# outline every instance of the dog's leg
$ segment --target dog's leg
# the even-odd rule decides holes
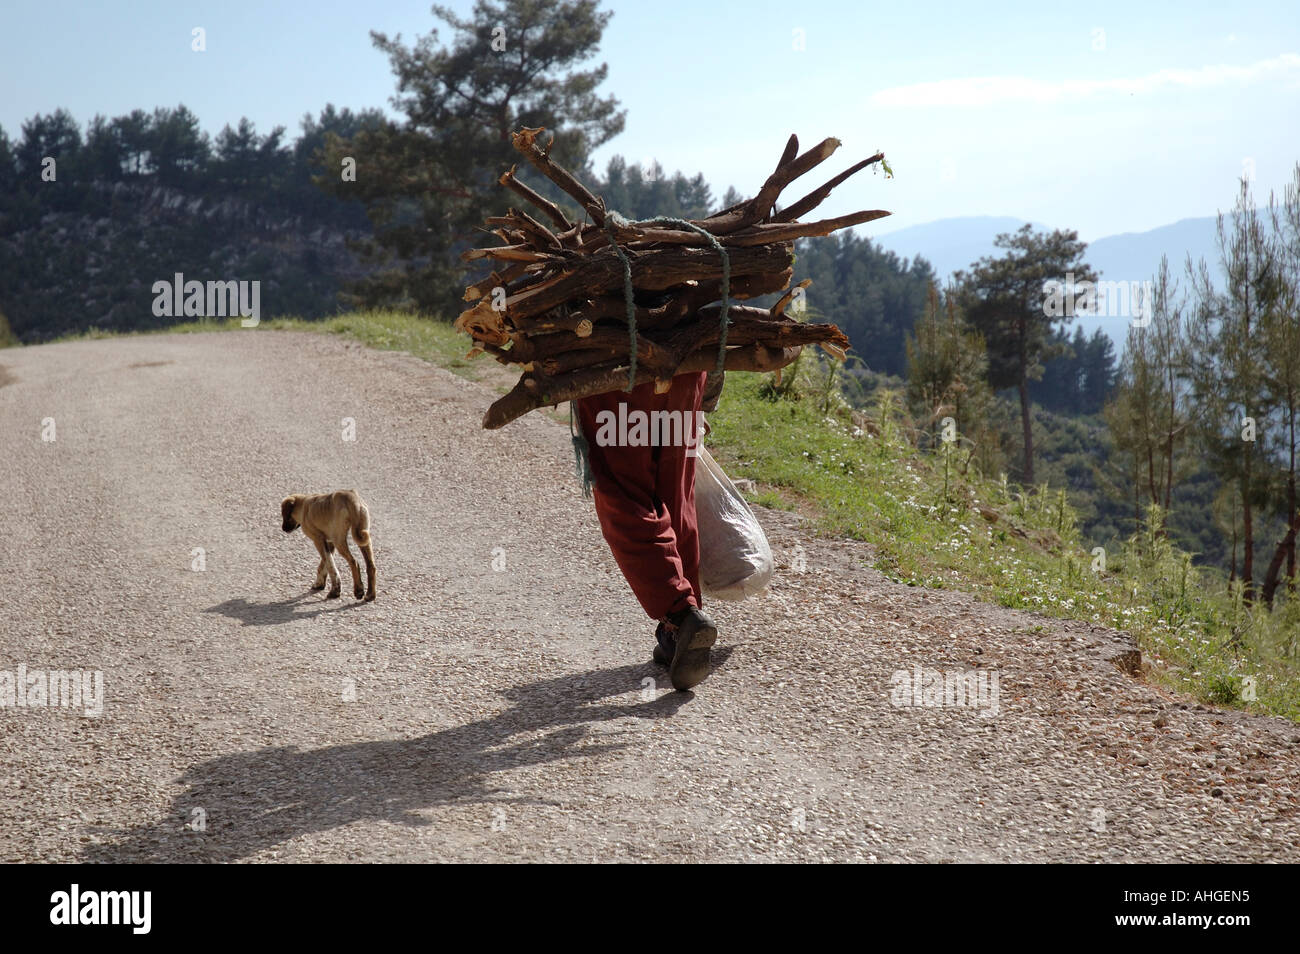
[[[371,536],[369,530],[369,510],[363,503],[357,521],[353,524],[352,533],[361,551],[366,566],[368,585],[365,601],[373,601],[376,597],[376,565],[373,557]]]
[[[309,537],[316,548],[320,556],[320,560],[318,566],[314,585],[312,587],[313,590],[320,590],[324,588],[329,560],[325,546],[323,541],[313,537]]]
[[[365,599],[367,601],[373,601],[376,596],[376,566],[373,557],[371,544],[367,542],[363,544],[359,543],[359,547],[365,562],[368,581],[368,587]]]
[[[347,544],[346,532],[337,542],[336,547],[344,557],[351,571],[355,598],[360,599],[366,594],[362,582],[358,562],[352,554]]]
[[[341,594],[341,584],[334,561],[330,554],[334,549],[334,545],[327,539],[322,538],[323,556],[327,568],[330,584],[330,588],[326,595],[327,599],[338,598]]]

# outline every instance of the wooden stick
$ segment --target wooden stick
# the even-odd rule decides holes
[[[676,374],[713,370],[719,361],[722,261],[707,237],[686,228],[626,225],[607,232],[605,202],[549,156],[551,144],[539,145],[540,128],[522,128],[511,137],[515,150],[582,208],[590,223],[571,223],[560,207],[517,180],[514,166],[498,180],[548,217],[554,229],[519,208],[486,220],[504,245],[464,252],[465,261],[496,260],[512,263],[466,288],[465,299],[474,304],[458,317],[456,327],[471,334],[476,349],[524,372],[513,390],[490,407],[483,426],[497,428],[534,408],[586,395],[624,389],[629,363],[623,256],[628,260],[635,297],[637,384],[653,381],[657,389],[666,388]],[[798,322],[785,317],[785,310],[806,282],[790,289],[794,242],[888,216],[884,210],[867,210],[810,222],[799,221],[851,176],[884,158],[880,153],[849,167],[780,212],[775,207],[785,187],[826,160],[841,144],[831,137],[800,154],[798,137],[792,135],[758,194],[693,224],[706,230],[725,246],[731,274],[724,368],[770,372],[787,365],[810,343],[841,357],[850,342],[834,325]],[[770,310],[746,306],[736,300],[785,291]],[[506,290],[505,306],[485,296],[499,286]]]
[[[562,232],[573,228],[557,205],[542,196],[516,178],[516,167],[514,166],[499,178],[499,184],[508,187],[545,213]]]
[[[483,248],[472,248],[462,253],[460,257],[465,261],[472,261],[488,258],[529,263],[536,262],[561,260],[561,256],[537,251],[526,244],[516,244]]]
[[[537,146],[535,140],[545,127],[523,128],[512,135],[512,143],[517,150],[548,178],[578,202],[596,224],[603,226],[605,219],[605,210],[602,202],[598,199],[570,173],[551,160],[547,152]]]
[[[793,267],[788,267],[781,272],[760,273],[732,278],[729,291],[731,299],[744,300],[782,291],[788,287],[793,275]],[[721,296],[721,280],[701,282],[698,296],[702,304],[720,300]]]
[[[728,343],[733,344],[762,341],[776,345],[807,344],[827,341],[848,347],[848,340],[836,325],[772,319],[767,309],[732,304],[728,310]],[[509,353],[514,364],[573,352],[612,351],[612,357],[627,356],[629,341],[625,328],[607,324],[595,328],[586,337],[579,337],[571,331],[516,336]],[[707,343],[716,343],[720,334],[720,303],[698,310],[699,319],[688,322],[679,327],[662,327],[638,336],[645,342],[637,347],[652,355],[656,349],[668,348],[686,354]]]
[[[563,247],[557,236],[543,224],[522,210],[511,210],[520,217],[525,229],[542,238],[543,241],[558,249],[562,249]]]
[[[621,294],[614,293],[591,298],[561,314],[551,310],[539,315],[525,317],[513,316],[510,323],[521,333],[527,335],[564,330],[573,331],[585,320],[595,323],[606,320],[617,321],[625,327],[626,305]],[[721,299],[721,281],[713,281],[687,283],[673,290],[673,298],[665,304],[653,307],[636,306],[635,315],[639,327],[654,328],[675,324],[689,313]],[[743,300],[762,296],[787,289],[794,270],[788,267],[782,272],[759,273],[733,278],[730,285],[730,299]]]
[[[455,329],[469,334],[479,344],[486,343],[502,347],[511,341],[511,331],[506,325],[501,313],[495,310],[486,298],[480,298],[472,307],[463,311],[452,324]]]
[[[860,212],[812,223],[790,222],[784,219],[770,223],[760,224],[717,237],[720,244],[726,247],[746,247],[793,240],[799,238],[827,234],[831,231],[877,219],[891,214],[883,209]],[[652,227],[617,228],[617,237],[626,249],[645,248],[655,244],[686,245],[700,247],[712,246],[705,236],[691,231]],[[592,242],[582,250],[609,243],[608,233],[603,233],[598,237],[593,235]]]
[[[600,296],[574,308],[570,308],[567,314],[557,315],[552,310],[538,316],[514,318],[511,323],[523,334],[530,336],[547,332],[576,329],[584,320],[593,324],[603,320],[615,320],[624,326],[621,332],[626,342],[626,304],[620,296]],[[635,315],[639,327],[649,327],[675,323],[695,308],[714,300],[718,296],[706,297],[687,292],[660,306],[652,308],[636,306]]]
[[[462,300],[473,301],[481,297],[493,288],[498,287],[506,287],[511,282],[525,274],[531,263],[520,262],[513,265],[501,272],[493,271],[491,275],[484,279],[467,287]]]
[[[799,141],[796,134],[791,134],[782,155],[778,161],[776,168],[778,171],[795,159],[798,154]]]
[[[884,153],[877,154],[856,164],[830,180],[789,207],[773,217],[774,222],[790,222],[796,220],[819,205],[827,197],[834,188],[862,169],[884,159]]]
[[[752,202],[751,209],[743,224],[747,225],[766,217],[770,213],[775,202],[786,185],[815,167],[829,157],[841,144],[839,140],[832,137],[824,140],[819,144],[777,170],[771,175]]]
[[[770,314],[775,318],[781,317],[799,289],[805,289],[812,284],[812,278],[806,278],[799,283],[795,288],[792,288],[775,303],[770,310]]]
[[[892,214],[883,210],[868,210],[809,223],[785,222],[775,222],[755,226],[743,233],[736,233],[725,237],[725,246],[736,248],[790,241],[799,238],[826,235],[843,228],[875,220]]]
[[[590,395],[622,390],[627,384],[627,367],[625,362],[620,366],[583,369],[557,378],[546,378],[535,373],[526,373],[512,390],[493,403],[484,416],[483,428],[496,429],[535,409]],[[763,372],[773,371],[794,361],[802,349],[798,347],[780,349],[768,348],[760,344],[751,344],[728,350],[725,356],[725,370]],[[714,370],[718,357],[716,348],[706,348],[689,356],[678,368],[678,374],[695,373]],[[640,369],[635,379],[638,385],[655,379],[655,374]]]
[[[529,288],[508,299],[507,309],[512,318],[526,317],[543,313],[558,305],[576,299],[594,297],[623,287],[623,265],[612,253],[604,256],[592,256],[584,261],[581,269],[566,273],[557,281],[543,288]],[[643,291],[663,290],[682,284],[689,279],[706,280],[721,276],[721,260],[710,248],[676,247],[642,252],[632,257],[631,265],[634,287]],[[733,249],[729,256],[731,276],[735,277],[784,271],[792,265],[793,250],[788,245],[776,244]]]

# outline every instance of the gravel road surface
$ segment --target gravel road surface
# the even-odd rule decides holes
[[[567,428],[537,413],[494,433],[478,427],[493,391],[418,360],[321,334],[256,331],[69,342],[0,352],[0,489],[4,492],[0,603],[0,706],[0,861],[1300,861],[1300,726],[1175,698],[1132,675],[1134,649],[1122,634],[978,603],[962,594],[897,586],[870,568],[869,545],[814,536],[798,515],[759,509],[781,569],[766,595],[742,604],[710,604],[721,629],[714,674],[693,693],[675,693],[649,658],[654,632],[627,589],[576,486]],[[281,532],[277,503],[287,493],[357,488],[371,508],[380,594],[370,605],[309,590],[317,557],[306,538]],[[987,694],[966,705],[901,705],[900,680],[919,671],[984,674]],[[53,670],[103,675],[102,713],[93,716],[19,691],[32,692]]]

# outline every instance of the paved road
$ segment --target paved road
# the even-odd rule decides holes
[[[1127,646],[1123,636],[976,603],[963,595],[896,586],[868,568],[869,546],[811,536],[796,515],[762,510],[782,571],[766,596],[740,605],[713,604],[722,632],[716,672],[693,694],[674,693],[649,659],[652,629],[629,594],[576,487],[566,429],[538,414],[491,433],[477,426],[491,391],[404,355],[373,352],[332,336],[262,331],[75,342],[0,352],[0,488],[4,495],[0,579],[0,692],[51,670],[103,673],[103,712],[96,717],[34,701],[0,708],[0,860],[420,861],[427,860],[676,860],[1085,861],[1300,860],[1300,727],[1173,699],[1116,668]],[[316,557],[306,539],[279,530],[278,501],[285,493],[355,487],[370,502],[380,578],[377,602],[329,601],[309,590]],[[998,674],[997,707],[899,705],[890,679],[915,669]]]

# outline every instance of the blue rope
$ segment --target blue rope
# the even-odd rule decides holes
[[[719,347],[717,371],[722,372],[725,367],[725,354],[728,325],[730,266],[728,253],[715,236],[702,227],[682,219],[670,217],[659,217],[636,221],[630,221],[617,212],[610,210],[606,212],[605,225],[612,247],[622,263],[624,275],[624,293],[630,346],[629,381],[625,391],[630,392],[635,386],[637,367],[637,332],[630,260],[619,245],[615,236],[615,228],[627,228],[637,226],[671,225],[693,231],[701,235],[720,255],[722,266],[722,301],[720,315]]]
[[[575,454],[575,467],[582,486],[582,493],[584,498],[591,498],[594,478],[590,466],[589,446],[582,432],[580,421],[577,421],[574,403],[571,399],[570,404],[570,422],[571,438]]]

